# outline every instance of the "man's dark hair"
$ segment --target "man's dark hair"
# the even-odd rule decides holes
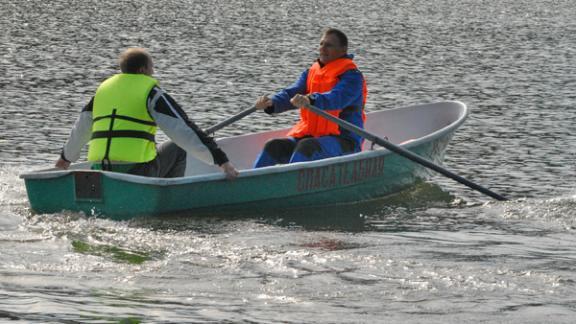
[[[333,28],[328,28],[324,33],[324,35],[335,35],[338,39],[340,43],[341,46],[347,48],[348,46],[348,39],[346,35],[341,31],[337,29]]]
[[[140,48],[129,48],[121,54],[119,58],[119,62],[120,68],[123,73],[129,73],[134,74],[139,73],[140,68],[147,68],[152,65],[152,61],[151,57],[144,49]]]

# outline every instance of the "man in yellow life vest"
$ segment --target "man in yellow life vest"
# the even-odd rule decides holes
[[[269,114],[300,108],[300,120],[288,133],[286,138],[273,139],[267,142],[254,164],[256,168],[279,164],[310,161],[348,154],[361,151],[363,139],[356,134],[339,127],[336,123],[327,120],[302,107],[311,104],[333,115],[362,128],[365,122],[364,106],[367,98],[367,90],[364,78],[353,61],[353,55],[347,54],[348,40],[346,36],[342,31],[335,29],[327,29],[320,40],[319,57],[310,68],[303,72],[295,83],[277,93],[270,98],[266,96],[260,97],[255,104],[256,108],[263,110]]]
[[[55,166],[62,169],[67,169],[72,161],[78,160],[82,148],[89,141],[88,159],[92,164],[92,168],[152,177],[179,177],[184,175],[186,166],[186,155],[190,154],[206,163],[219,165],[229,180],[235,178],[238,172],[218,145],[193,123],[175,100],[160,88],[157,81],[151,77],[154,71],[152,59],[146,51],[140,48],[130,48],[121,54],[119,60],[121,72],[105,80],[98,88],[95,95],[83,109]],[[164,143],[157,148],[154,137],[158,126],[171,140]]]

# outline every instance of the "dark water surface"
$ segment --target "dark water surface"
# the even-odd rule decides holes
[[[0,5],[0,279],[0,322],[79,323],[137,322],[196,323],[237,322],[264,323],[572,323],[576,321],[576,192],[574,188],[576,141],[576,2],[566,0],[296,1],[31,1],[1,0]],[[470,118],[457,132],[446,153],[445,167],[513,199],[507,203],[495,202],[439,176],[395,197],[349,206],[262,215],[232,215],[197,218],[180,216],[124,222],[87,218],[80,214],[32,215],[19,173],[53,164],[81,107],[88,101],[100,81],[116,71],[116,56],[129,45],[147,47],[155,59],[158,79],[202,128],[251,106],[257,96],[270,93],[292,82],[315,58],[320,32],[330,25],[348,32],[352,51],[369,84],[368,111],[445,100],[461,100],[471,108]],[[256,113],[218,133],[220,137],[283,127],[296,119],[296,113],[272,118]]]

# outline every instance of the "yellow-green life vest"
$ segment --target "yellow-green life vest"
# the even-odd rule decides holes
[[[103,166],[111,161],[117,161],[135,163],[143,163],[153,160],[157,155],[155,143],[156,125],[154,121],[150,116],[147,109],[147,99],[150,92],[157,83],[155,79],[143,74],[117,74],[103,82],[97,90],[93,104],[93,114],[92,137],[89,145],[88,160],[92,162],[102,162]]]

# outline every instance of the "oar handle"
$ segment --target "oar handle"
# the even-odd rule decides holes
[[[205,133],[209,135],[239,120],[256,111],[256,107],[252,107],[252,108],[247,109],[219,123],[205,130]]]
[[[508,199],[492,191],[451,172],[424,158],[377,136],[353,124],[331,115],[312,105],[307,105],[305,108],[337,124],[341,127],[358,135],[365,139],[382,146],[391,151],[422,165],[473,189],[498,200],[503,201]]]

